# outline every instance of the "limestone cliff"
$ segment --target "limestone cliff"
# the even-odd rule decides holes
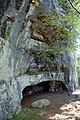
[[[52,72],[62,73],[61,76],[56,78],[61,79],[63,79],[63,72],[64,74],[65,82],[67,85],[71,85],[73,89],[77,86],[77,81],[76,64],[76,60],[75,53],[71,52],[68,53],[64,52],[60,58],[56,58],[55,56],[55,52],[53,51],[49,51],[49,47],[50,43],[53,43],[58,45],[58,40],[56,40],[56,35],[58,32],[57,28],[54,26],[47,25],[43,20],[44,18],[43,13],[47,14],[52,13],[54,14],[54,9],[59,13],[64,16],[65,12],[59,5],[57,1],[58,0],[48,0],[50,1],[45,0],[35,1],[35,3],[32,3],[32,0],[3,0],[0,1],[1,8],[0,23],[1,23],[0,32],[0,84],[0,118],[1,120],[5,118],[7,118],[20,111],[21,107],[22,92],[25,87],[29,85],[38,83],[44,80],[44,74],[40,72],[48,71],[47,72],[51,71]],[[44,52],[49,53],[50,57],[50,62],[43,59],[43,54],[41,53],[46,53]],[[35,72],[38,72],[36,76],[35,77]],[[39,72],[41,73],[39,76]]]

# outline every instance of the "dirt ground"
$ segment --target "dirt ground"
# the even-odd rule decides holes
[[[22,99],[22,108],[28,108],[30,110],[34,111],[35,115],[35,120],[80,120],[80,101],[74,100],[73,96],[68,96],[66,92],[62,93],[56,92],[57,93],[42,92],[31,96],[27,96]],[[43,99],[43,98],[47,98],[50,102],[50,105],[48,107],[40,109],[37,108],[33,108],[31,107],[31,103],[36,100]]]

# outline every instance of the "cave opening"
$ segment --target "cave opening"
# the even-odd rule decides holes
[[[30,107],[32,102],[38,99],[44,98],[45,94],[47,95],[49,92],[50,87],[49,82],[50,81],[44,81],[37,84],[28,86],[27,86],[23,89],[22,93],[23,99],[22,97],[21,104],[22,108],[28,107],[26,108]]]
[[[33,85],[28,86],[23,89],[22,93],[23,97],[34,95],[34,94],[42,92],[48,92],[50,87],[49,82],[50,81],[43,81],[43,82]]]
[[[68,96],[69,94],[69,92],[65,85],[62,81],[55,80],[51,81],[50,80],[48,81],[44,81],[40,83],[33,85],[27,86],[23,89],[22,93],[23,99],[22,97],[21,104],[22,108],[29,107],[31,107],[31,103],[39,99],[43,99],[48,98],[54,95],[60,95],[65,93],[66,92]]]

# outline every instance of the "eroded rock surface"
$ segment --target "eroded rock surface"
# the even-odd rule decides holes
[[[51,58],[52,62],[50,63],[43,61],[45,60],[39,57],[39,56],[42,51],[44,51],[48,50],[49,46],[48,46],[50,42],[54,42],[54,37],[56,36],[57,30],[54,26],[48,26],[43,22],[41,17],[40,17],[36,11],[37,11],[37,7],[39,6],[39,2],[36,0],[35,5],[34,3],[33,5],[31,0],[18,0],[20,1],[12,0],[5,1],[1,1],[1,16],[0,39],[0,118],[1,120],[5,118],[7,118],[20,111],[21,107],[22,92],[25,87],[32,84],[36,84],[43,81],[49,80],[50,75],[48,67],[50,69],[55,66],[55,68],[60,66],[60,71],[56,72],[52,76],[53,81],[55,78],[61,80],[64,78],[65,82],[70,85],[74,89],[77,85],[76,60],[75,54],[73,52],[69,53],[63,53],[62,58],[56,59],[58,58],[54,58],[54,54],[51,53]],[[59,6],[57,2],[57,5],[55,0],[54,3],[55,8],[58,12],[62,13],[62,12],[58,10],[63,10],[61,9],[57,9]],[[40,0],[41,4],[45,3],[46,5],[48,2],[44,1],[45,0]],[[44,72],[42,71],[48,71],[48,73],[46,74],[40,72]],[[49,1],[49,6],[51,5],[52,6],[53,5]],[[44,11],[45,11],[48,6],[47,4]],[[51,7],[51,11],[52,9],[53,7]],[[41,13],[42,9],[39,13]]]

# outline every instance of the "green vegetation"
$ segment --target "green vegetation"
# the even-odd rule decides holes
[[[46,37],[43,35],[44,31],[40,30],[39,26],[37,24],[34,26],[33,27],[37,33],[43,33],[41,34],[45,37],[43,38],[48,40],[45,41],[47,42],[43,41],[44,42],[48,45],[46,49],[41,52],[39,53],[41,54],[36,54],[34,55],[41,58],[46,62],[44,63],[52,64],[49,66],[49,71],[50,69],[52,70],[52,68],[50,68],[51,65],[52,67],[53,60],[51,60],[52,55],[55,58],[60,58],[62,53],[64,52],[69,53],[71,51],[75,52],[78,46],[76,43],[76,40],[79,39],[80,35],[80,26],[79,28],[80,20],[80,14],[72,7],[68,1],[64,0],[60,0],[59,3],[61,7],[64,11],[64,15],[60,14],[55,11],[53,15],[52,13],[50,14],[38,14],[38,18],[43,24],[44,22],[44,26],[43,26],[40,28],[45,27],[46,30],[48,31],[50,28],[50,31],[52,26],[51,36],[50,35],[45,33]],[[78,3],[78,1],[78,0],[77,1],[77,2],[73,3],[75,7],[80,5]],[[39,6],[39,9],[43,7],[41,6]],[[32,53],[33,55],[33,50]],[[78,7],[77,8],[78,10]]]
[[[56,32],[54,38],[55,36],[55,41],[59,40],[57,41],[59,41],[58,47],[57,45],[57,49],[60,49],[58,48],[59,44],[60,44],[63,49],[65,45],[67,45],[66,48],[75,50],[77,46],[75,45],[76,41],[76,40],[79,36],[78,26],[80,22],[80,16],[76,15],[74,14],[76,13],[72,13],[66,14],[66,16],[65,17],[60,15],[61,14],[55,13],[56,14],[52,16],[52,15],[47,16],[46,14],[44,21],[49,25],[50,25],[54,26],[55,30],[57,30],[57,32]],[[56,49],[55,50],[56,52]]]
[[[76,39],[80,37],[79,35],[80,33],[80,26],[79,28],[80,20],[80,14],[75,11],[75,9],[73,9],[69,2],[65,0],[60,0],[59,3],[60,5],[63,9],[65,13],[64,12],[64,16],[56,12],[53,15],[52,13],[48,15],[46,14],[40,14],[39,18],[40,17],[41,17],[43,22],[50,26],[53,26],[55,30],[56,31],[52,31],[56,33],[55,34],[52,39],[55,38],[53,39],[57,42],[52,43],[54,42],[51,40],[50,41],[49,47],[51,51],[56,51],[56,53],[60,53],[61,55],[60,51],[66,51],[64,50],[68,51],[73,50],[71,51],[76,50],[77,46],[76,43]],[[74,2],[72,3],[76,6],[78,6],[77,8],[78,10],[79,4],[78,0],[74,3]],[[57,43],[59,44],[54,44]]]
[[[47,111],[48,107],[44,107],[40,109],[35,108],[37,109],[34,109],[34,111],[31,109],[24,109],[20,112],[18,112],[20,113],[15,115],[10,119],[6,119],[9,120],[34,120],[39,119],[37,120],[42,120],[42,116],[38,116],[37,114],[41,114],[42,112]]]
[[[14,115],[11,119],[8,120],[35,120],[35,115],[33,111],[32,113],[32,111],[28,109],[29,110],[23,110],[18,114]]]

